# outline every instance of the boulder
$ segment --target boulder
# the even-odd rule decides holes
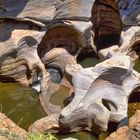
[[[117,130],[117,131],[113,133],[107,138],[105,139],[108,140],[139,140],[140,138],[140,110],[137,110],[134,116],[130,118],[129,123],[129,125],[127,126],[122,127]]]

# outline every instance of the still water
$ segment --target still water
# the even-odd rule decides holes
[[[2,112],[4,113],[10,118],[17,124],[27,130],[29,126],[30,125],[35,121],[45,116],[45,113],[42,108],[39,102],[39,100],[36,91],[35,91],[28,87],[22,85],[18,83],[1,83],[0,86],[0,112]]]
[[[4,113],[10,118],[17,124],[23,128],[27,130],[30,125],[35,121],[45,116],[47,116],[46,115],[41,106],[39,101],[37,92],[28,87],[22,85],[18,83],[0,83],[0,111]],[[91,133],[85,132],[77,132],[79,133],[75,133],[66,135],[56,135],[59,139],[64,138],[71,137],[76,138],[80,140],[104,140],[105,138],[105,134],[101,134],[98,138]],[[70,90],[66,87],[62,86],[58,92],[51,97],[51,102],[57,105],[61,105],[63,108],[63,103],[64,99],[69,95],[65,94]],[[99,60],[96,58],[87,58],[80,62],[83,66],[84,67],[89,67],[93,66],[98,63],[99,63]],[[136,70],[140,72],[140,61],[139,59],[136,63],[135,68]]]
[[[135,62],[135,64],[134,69],[140,73],[140,59],[137,59]]]

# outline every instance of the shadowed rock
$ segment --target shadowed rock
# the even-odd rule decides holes
[[[93,25],[92,29],[95,35],[94,40],[94,42],[96,46],[97,51],[98,51],[105,48],[109,47],[113,45],[118,45],[119,43],[120,36],[122,29],[122,25],[121,18],[119,12],[118,5],[116,0],[95,0],[95,3],[93,4],[92,11],[91,21],[93,24]]]
[[[119,128],[116,132],[112,133],[106,140],[139,140],[140,138],[140,110],[137,110],[134,116],[130,118],[129,123],[129,125],[124,127]]]

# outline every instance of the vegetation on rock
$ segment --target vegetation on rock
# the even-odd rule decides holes
[[[45,134],[47,135],[39,134],[35,134],[31,133],[31,135],[30,133],[27,139],[28,140],[57,140],[57,138],[53,135],[51,133]]]

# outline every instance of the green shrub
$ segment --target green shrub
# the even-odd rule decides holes
[[[57,138],[50,133],[46,134],[47,135],[39,134],[31,134],[33,133],[29,134],[28,138],[26,139],[29,140],[59,140]]]

